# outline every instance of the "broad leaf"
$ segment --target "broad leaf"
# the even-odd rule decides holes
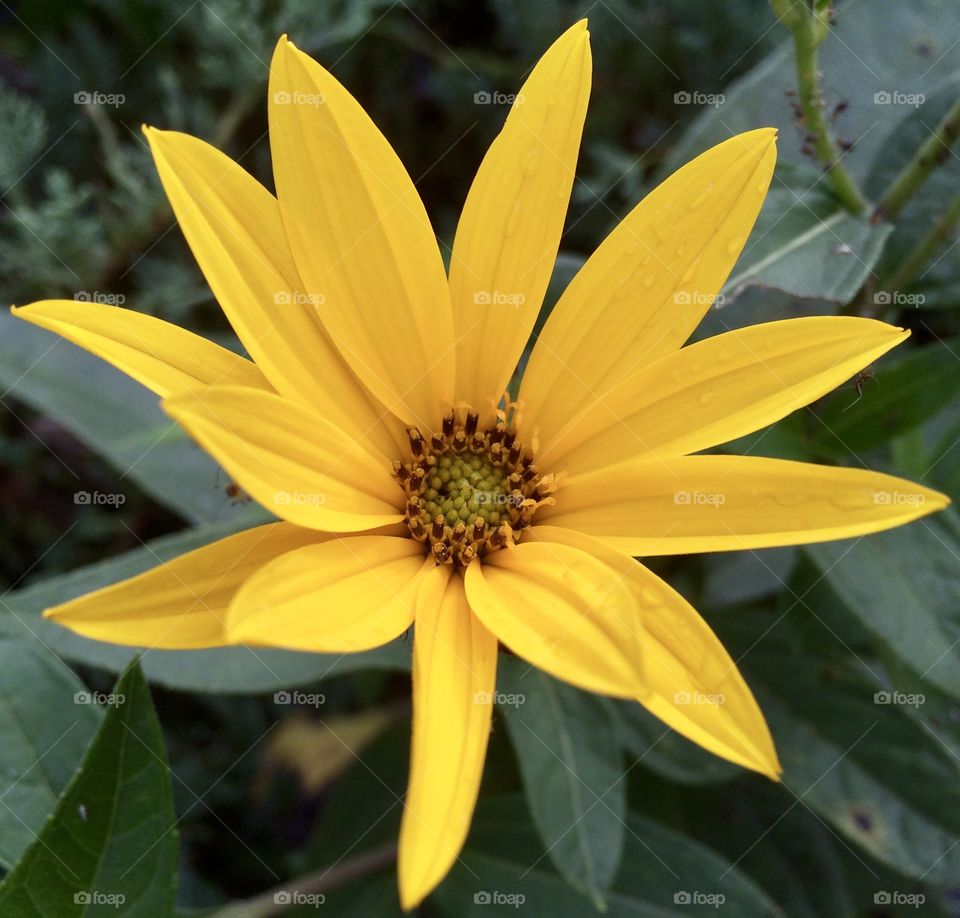
[[[29,916],[67,918],[89,914],[118,914],[156,918],[172,915],[177,881],[178,842],[169,773],[161,730],[144,680],[136,664],[117,683],[103,723],[77,773],[34,843],[0,885],[0,914],[25,918]]]
[[[765,916],[782,914],[769,897],[740,871],[709,848],[630,811],[626,819],[627,828],[623,861],[607,899],[606,917],[611,918],[633,918],[683,913],[715,915],[720,904],[727,914]],[[534,914],[562,918],[578,918],[597,913],[588,899],[574,892],[552,871],[537,835],[527,821],[520,795],[506,795],[484,800],[478,810],[468,842],[458,864],[432,898],[444,916],[470,915],[475,905],[499,905],[502,913],[511,905],[520,914]]]
[[[36,644],[10,640],[0,640],[0,766],[0,863],[9,868],[33,841],[73,774],[102,719],[102,708],[92,702],[94,698],[71,670],[48,651]]]
[[[614,712],[609,701],[563,683],[513,657],[502,655],[499,665],[497,699],[518,758],[530,811],[551,860],[569,882],[600,904],[617,870],[622,852],[626,803],[626,786]]]
[[[956,698],[960,698],[960,566],[956,563],[960,553],[955,510],[946,510],[941,516],[917,521],[909,526],[855,540],[809,546],[806,550],[840,598],[859,619],[865,630],[876,636],[926,680]],[[888,496],[891,501],[898,499],[895,491]]]

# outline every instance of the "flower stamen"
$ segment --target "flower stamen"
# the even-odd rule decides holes
[[[407,498],[405,520],[411,537],[426,545],[437,564],[449,563],[461,567],[502,548],[511,547],[518,542],[539,506],[553,502],[551,495],[556,488],[556,475],[540,476],[532,456],[517,439],[517,431],[507,419],[510,412],[500,411],[496,421],[485,429],[480,429],[478,412],[468,409],[462,422],[455,411],[443,417],[440,430],[426,438],[415,426],[407,429],[412,458],[409,462],[394,461],[393,471]]]

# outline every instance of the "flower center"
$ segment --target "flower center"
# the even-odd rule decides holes
[[[553,475],[541,476],[535,467],[532,454],[518,442],[516,429],[508,421],[509,409],[499,413],[496,423],[481,431],[477,412],[468,411],[462,424],[454,411],[443,418],[441,430],[426,439],[416,427],[407,428],[413,460],[393,463],[394,474],[407,496],[405,520],[411,537],[427,545],[437,564],[450,563],[460,567],[501,548],[513,546],[520,539],[540,504],[554,502],[550,496],[556,487]]]

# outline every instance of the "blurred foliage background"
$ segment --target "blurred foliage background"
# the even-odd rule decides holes
[[[99,299],[160,316],[231,345],[233,339],[172,218],[140,132],[141,123],[191,132],[220,146],[271,188],[265,85],[274,41],[285,32],[345,82],[395,146],[421,191],[440,239],[449,244],[473,173],[507,112],[495,93],[514,93],[539,55],[575,19],[590,16],[595,82],[567,230],[544,315],[582,260],[660,177],[735,131],[773,124],[780,129],[780,164],[757,229],[701,336],[788,316],[845,313],[875,316],[912,329],[910,342],[823,401],[725,450],[890,470],[960,497],[960,261],[955,243],[960,171],[950,132],[923,167],[923,182],[895,212],[844,211],[796,113],[791,38],[764,0],[622,0],[453,3],[442,0],[241,0],[0,3],[0,269],[8,304],[55,297]],[[159,410],[149,392],[76,348],[0,314],[0,339],[0,791],[0,912],[23,915],[24,863],[45,865],[65,888],[135,889],[136,914],[159,915],[199,908],[223,915],[315,914],[315,904],[280,901],[304,875],[335,915],[398,915],[392,859],[406,775],[409,735],[409,644],[344,659],[279,652],[148,652],[141,661],[155,703],[135,670],[112,689],[131,652],[83,640],[38,619],[42,608],[261,519],[258,510],[227,495],[227,479]],[[960,522],[954,509],[887,534],[817,546],[652,562],[704,614],[740,663],[770,722],[786,772],[780,787],[709,756],[634,707],[587,695],[503,659],[498,688],[526,700],[499,708],[475,824],[461,862],[420,913],[447,917],[473,913],[486,893],[523,894],[522,915],[698,913],[721,907],[743,915],[960,915]],[[960,19],[949,0],[839,2],[819,55],[826,114],[850,174],[874,206],[956,104],[960,86]],[[70,879],[50,858],[75,834],[100,860]],[[161,841],[143,852],[119,831],[154,821]],[[69,703],[81,691],[103,692],[100,706]],[[111,707],[108,693],[123,690],[131,703]]]

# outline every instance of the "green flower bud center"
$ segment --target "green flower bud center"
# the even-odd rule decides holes
[[[486,455],[469,453],[459,454],[449,451],[440,455],[427,477],[423,494],[423,509],[420,515],[425,524],[430,524],[439,514],[449,526],[454,526],[459,520],[470,526],[479,516],[487,525],[496,526],[507,517],[506,509],[511,497],[506,483],[503,465],[494,465]]]

